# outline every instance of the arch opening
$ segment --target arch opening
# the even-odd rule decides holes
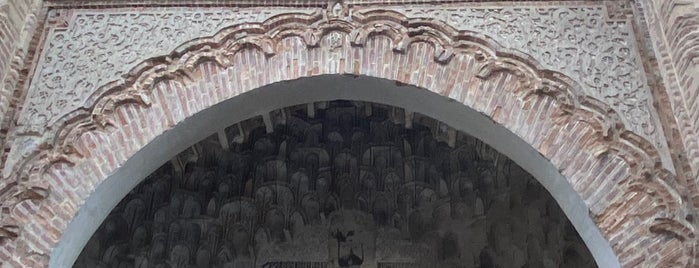
[[[400,107],[410,107],[411,111],[431,117],[480,140],[507,156],[538,180],[551,194],[576,229],[594,257],[600,267],[618,267],[619,263],[611,248],[588,215],[587,206],[555,167],[532,147],[514,134],[483,115],[461,104],[413,86],[399,85],[392,81],[368,77],[359,77],[336,75],[327,75],[272,84],[246,93],[218,104],[194,115],[149,143],[99,186],[90,196],[71,223],[54,250],[50,261],[52,266],[63,267],[72,263],[91,235],[111,210],[129,191],[165,162],[198,141],[217,131],[223,125],[230,125],[256,115],[281,108],[311,102],[318,102],[342,99],[368,101]]]
[[[173,267],[352,267],[553,267],[594,267],[594,260],[584,243],[553,199],[539,183],[521,168],[489,146],[436,120],[395,107],[364,102],[338,100],[288,107],[271,112],[269,117],[257,117],[240,122],[195,144],[161,167],[137,186],[113,209],[83,250],[74,267],[122,266],[155,267],[166,265]]]

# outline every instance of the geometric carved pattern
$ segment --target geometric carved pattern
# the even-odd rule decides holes
[[[145,111],[153,103],[151,93],[161,81],[198,81],[196,70],[204,62],[212,62],[226,69],[240,63],[232,60],[242,51],[256,50],[266,57],[265,64],[275,59],[275,55],[290,55],[284,44],[301,41],[307,51],[322,49],[328,59],[338,64],[377,40],[388,41],[379,53],[387,57],[409,53],[416,47],[427,46],[428,50],[417,56],[409,54],[411,58],[418,58],[435,69],[447,66],[446,70],[471,76],[465,81],[489,84],[496,83],[491,80],[506,74],[508,91],[502,94],[515,96],[527,109],[553,109],[551,116],[537,115],[535,122],[548,122],[590,132],[581,140],[568,141],[586,154],[597,157],[608,163],[619,163],[618,168],[605,168],[598,183],[608,186],[604,189],[594,189],[595,185],[580,193],[584,198],[602,192],[611,194],[589,204],[595,220],[608,239],[620,239],[612,245],[626,266],[641,262],[664,266],[689,264],[694,252],[695,234],[693,225],[688,222],[684,201],[676,190],[682,188],[671,173],[662,167],[659,153],[650,141],[626,129],[620,116],[607,104],[580,92],[581,87],[572,80],[559,73],[537,69],[532,63],[517,56],[501,52],[502,48],[473,33],[458,31],[443,23],[430,20],[410,19],[397,12],[384,11],[351,12],[341,7],[325,13],[317,12],[307,15],[292,14],[272,18],[262,23],[248,23],[223,29],[212,37],[193,40],[182,45],[167,56],[154,57],[139,64],[124,80],[103,86],[84,105],[85,109],[77,110],[57,121],[56,134],[12,167],[11,177],[3,182],[0,198],[3,208],[0,226],[0,237],[6,241],[0,248],[0,256],[12,256],[17,248],[32,252],[37,252],[36,246],[18,245],[15,238],[20,235],[25,216],[27,200],[51,200],[49,184],[55,179],[46,172],[78,163],[85,163],[83,154],[77,146],[83,134],[120,128],[116,112],[124,105],[140,105]],[[469,88],[457,89],[446,87],[429,89],[460,102],[471,101],[474,97]],[[401,73],[392,73],[384,76],[399,82],[418,85],[436,79]],[[328,73],[349,73],[375,75],[379,72],[358,64],[346,70],[339,65],[339,69],[321,69]],[[638,246],[631,242],[641,238],[663,252],[639,251],[626,255],[627,251]],[[554,100],[551,107],[537,107],[541,99]],[[496,110],[488,113],[494,120],[504,120]],[[47,254],[52,242],[46,246],[33,255]],[[463,71],[453,63],[465,64],[472,73]],[[552,148],[536,148],[544,155],[552,153]],[[281,81],[283,76],[272,74],[268,81]],[[318,68],[309,70],[308,75],[321,73]],[[34,259],[15,259],[24,262],[42,262]],[[288,76],[304,77],[305,73]],[[15,209],[19,203],[23,205],[19,211]],[[617,217],[622,212],[623,220]]]
[[[554,200],[538,182],[509,159],[475,139],[461,133],[455,134],[450,148],[449,136],[438,121],[417,114],[406,118],[402,109],[362,102],[339,101],[327,103],[310,118],[306,114],[307,104],[276,111],[291,116],[274,126],[274,132],[268,134],[262,120],[251,119],[235,125],[245,125],[247,140],[230,144],[225,151],[214,136],[202,141],[150,176],[125,197],[91,238],[74,267],[158,267],[167,263],[174,267],[339,267],[360,267],[399,267],[595,267],[593,259],[585,245]],[[235,126],[226,130],[228,142],[240,136]],[[406,125],[404,119],[414,122]]]

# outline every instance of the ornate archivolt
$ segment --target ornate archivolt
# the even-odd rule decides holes
[[[21,115],[15,141],[4,171],[5,179],[1,185],[3,213],[0,236],[4,241],[3,252],[11,252],[22,228],[14,213],[16,206],[26,200],[45,200],[51,193],[45,171],[57,164],[74,164],[86,160],[72,144],[85,133],[119,128],[114,112],[121,105],[134,102],[147,108],[151,103],[150,91],[162,80],[196,80],[194,70],[203,62],[214,62],[223,68],[236,65],[230,58],[244,49],[259,49],[270,59],[282,49],[282,40],[298,37],[310,49],[324,48],[361,47],[374,38],[391,38],[390,53],[406,53],[412,45],[425,43],[432,47],[434,62],[448,66],[454,58],[465,56],[474,58],[479,79],[487,80],[503,72],[513,75],[519,86],[513,92],[526,105],[538,98],[550,97],[555,99],[557,113],[549,119],[558,124],[582,124],[595,130],[595,135],[586,142],[584,149],[601,158],[613,157],[622,159],[628,168],[625,178],[617,178],[617,195],[602,209],[593,213],[610,240],[622,228],[612,216],[637,194],[653,199],[654,206],[640,215],[628,215],[648,224],[642,235],[666,235],[669,240],[677,239],[683,246],[680,256],[647,260],[656,263],[688,265],[693,254],[694,227],[684,219],[688,213],[679,189],[683,188],[663,165],[663,153],[656,145],[664,143],[648,102],[648,93],[637,57],[621,22],[606,22],[599,8],[586,9],[556,8],[475,8],[463,13],[473,17],[457,18],[463,12],[412,9],[401,12],[376,9],[349,8],[338,5],[328,9],[234,13],[177,11],[147,14],[110,12],[102,14],[78,11],[71,15],[66,30],[51,32],[30,88],[29,95]],[[560,37],[567,39],[559,50],[547,51],[541,44]],[[504,47],[494,43],[492,37],[518,40]],[[557,31],[552,21],[562,18],[571,26]],[[532,25],[541,35],[527,35],[523,30]],[[122,36],[129,31],[139,38],[126,39]],[[421,17],[444,18],[448,23]],[[99,33],[82,27],[104,29]],[[521,24],[516,20],[530,20],[530,24]],[[573,14],[590,14],[580,19]],[[462,25],[451,25],[454,20],[461,21]],[[466,21],[476,24],[463,26]]]
[[[131,69],[147,58],[168,54],[185,41],[211,35],[225,27],[242,23],[261,22],[271,17],[287,12],[308,14],[315,9],[235,9],[191,11],[184,9],[172,9],[137,12],[111,11],[81,11],[57,10],[50,14],[58,21],[67,20],[68,28],[55,28],[50,31],[46,46],[29,89],[28,97],[19,119],[19,141],[28,150],[50,137],[51,133],[44,133],[45,127],[54,125],[72,111],[89,106],[89,96],[94,95],[107,84],[122,81]],[[555,70],[574,80],[579,87],[579,93],[603,101],[620,114],[620,118],[630,130],[651,141],[660,151],[664,161],[668,161],[666,143],[651,104],[649,90],[638,52],[633,43],[633,33],[626,21],[609,20],[604,6],[556,7],[444,7],[419,6],[415,7],[390,7],[410,18],[436,19],[470,35],[483,37],[524,58],[532,58],[542,69]],[[15,150],[9,158],[9,166],[28,152]],[[358,11],[381,10],[376,8],[357,8]],[[44,134],[41,138],[31,137],[38,134]]]

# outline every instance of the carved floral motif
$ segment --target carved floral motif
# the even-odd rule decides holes
[[[658,124],[649,100],[649,91],[637,50],[634,46],[630,26],[624,21],[609,21],[604,6],[590,7],[543,7],[491,8],[481,7],[459,8],[396,8],[408,18],[437,18],[458,29],[486,36],[523,57],[532,57],[545,69],[558,71],[573,79],[581,86],[580,93],[603,101],[614,109],[629,129],[653,142],[665,160],[667,151],[662,133],[655,130]],[[30,137],[20,137],[17,141],[35,145],[22,147],[30,150],[49,137],[34,138],[35,133],[44,133],[46,125],[51,126],[63,116],[90,103],[91,96],[98,95],[101,87],[110,83],[123,81],[124,76],[145,59],[168,54],[187,40],[209,36],[228,26],[244,23],[260,22],[290,10],[281,9],[247,9],[197,12],[177,9],[165,11],[121,12],[75,11],[66,29],[54,29],[50,34],[37,70],[31,84],[25,106],[20,115],[18,133]],[[28,152],[14,149],[8,158],[9,166]],[[339,4],[330,10],[328,16],[340,16],[343,8]],[[339,42],[337,34],[331,34],[329,38],[334,47]],[[314,9],[300,9],[292,11],[308,14]],[[353,12],[368,12],[376,9],[364,8]]]
[[[127,72],[145,59],[168,54],[185,41],[212,35],[225,27],[242,23],[259,22],[288,11],[284,9],[233,9],[196,11],[170,9],[166,10],[151,10],[142,12],[102,11],[75,12],[67,29],[55,29],[48,35],[44,51],[30,87],[27,101],[19,120],[21,125],[28,126],[30,130],[41,131],[45,125],[82,106],[86,100],[102,86],[115,81],[122,81]],[[298,9],[293,12],[307,13],[311,10]]]
[[[604,7],[513,7],[491,8],[442,8],[426,7],[397,9],[408,17],[415,18],[434,18],[439,19],[460,30],[475,32],[490,37],[503,46],[523,53],[534,58],[543,68],[560,72],[570,77],[580,84],[585,94],[604,101],[619,112],[632,130],[654,140],[662,139],[656,132],[656,121],[651,114],[653,110],[649,99],[650,94],[638,51],[634,46],[631,25],[624,21],[609,21]]]

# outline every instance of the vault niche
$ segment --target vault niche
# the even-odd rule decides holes
[[[292,106],[237,123],[189,148],[161,167],[136,187],[113,209],[83,250],[73,267],[420,267],[596,267],[594,260],[580,237],[550,194],[529,174],[510,160],[487,145],[436,120],[392,106],[356,101],[333,101]]]

